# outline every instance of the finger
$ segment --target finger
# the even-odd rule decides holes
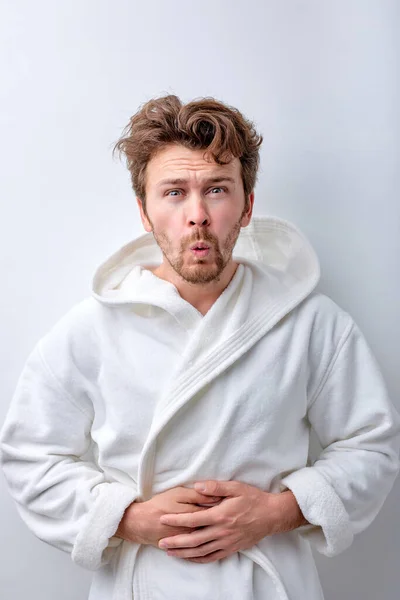
[[[208,496],[221,496],[225,497],[238,495],[240,488],[244,485],[240,482],[236,481],[227,481],[209,480],[200,482],[196,482],[194,485],[195,490]]]
[[[160,539],[158,544],[161,549],[192,548],[214,541],[219,537],[221,537],[221,531],[218,536],[218,528],[208,527],[204,529],[187,534],[179,534],[171,537],[171,536]]]
[[[193,528],[189,528],[183,527],[181,528],[169,527],[167,525],[164,531],[164,536],[169,538],[173,536],[185,534],[190,534],[194,532]],[[160,537],[159,542],[161,539]]]
[[[202,563],[207,563],[216,561],[227,557],[231,555],[233,553],[223,550],[218,550],[202,557],[197,557],[189,558],[185,559],[191,562]]]
[[[192,488],[184,488],[185,492],[179,497],[178,501],[179,503],[188,504],[188,503],[195,504],[205,503],[212,502],[216,502],[221,500],[221,496],[215,496],[207,494],[203,494]]]
[[[160,517],[160,521],[162,524],[179,527],[187,527],[196,528],[216,524],[219,514],[219,507],[215,506],[194,512],[170,514],[165,514]]]
[[[212,542],[205,544],[201,546],[193,548],[182,548],[174,550],[169,551],[166,553],[170,556],[174,556],[178,558],[185,558],[204,557],[208,554],[213,553],[220,551],[220,542],[216,540]]]
[[[182,514],[182,512],[186,513],[203,511],[208,509],[209,508],[219,505],[222,501],[220,500],[216,502],[214,501],[210,503],[192,504],[185,504],[185,508],[173,514]]]

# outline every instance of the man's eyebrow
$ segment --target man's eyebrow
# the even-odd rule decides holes
[[[161,187],[164,185],[172,185],[187,184],[188,180],[184,178],[175,178],[173,179],[165,179],[161,180],[157,183],[157,187]],[[204,180],[204,183],[210,184],[211,183],[216,183],[227,182],[236,183],[235,179],[229,176],[214,176]]]

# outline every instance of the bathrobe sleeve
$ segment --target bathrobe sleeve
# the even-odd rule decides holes
[[[95,570],[109,561],[122,540],[113,536],[126,508],[136,498],[135,489],[117,482],[107,482],[104,474],[94,463],[79,458],[88,451],[91,440],[90,431],[93,418],[91,405],[81,384],[72,360],[68,364],[68,376],[74,391],[73,396],[49,367],[39,342],[30,354],[21,373],[1,434],[1,461],[6,481],[19,513],[31,531],[43,541],[71,554],[73,561],[85,568]]]
[[[309,402],[308,411],[308,420],[318,437],[323,450],[314,464],[296,470],[282,479],[281,490],[291,489],[304,515],[311,524],[300,527],[298,531],[309,540],[318,551],[328,556],[334,556],[350,546],[355,535],[367,528],[377,515],[392,487],[399,470],[400,417],[390,400],[378,365],[357,325],[349,318],[347,324],[318,386]]]

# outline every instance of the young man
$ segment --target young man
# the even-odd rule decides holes
[[[175,95],[148,101],[133,117],[115,148],[125,153],[146,234],[126,244],[96,270],[92,296],[77,304],[35,345],[23,369],[1,434],[2,468],[21,517],[39,538],[69,553],[77,564],[94,571],[90,600],[191,600],[220,599],[319,600],[323,597],[311,550],[312,546],[329,557],[349,548],[355,534],[365,529],[378,514],[399,470],[400,418],[389,400],[377,363],[353,319],[327,297],[314,291],[319,279],[318,259],[305,237],[292,224],[277,218],[252,218],[261,137],[238,110],[206,97],[183,105]],[[323,450],[313,465],[308,457],[310,428],[316,431]]]

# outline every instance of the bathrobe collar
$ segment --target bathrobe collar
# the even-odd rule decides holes
[[[258,274],[265,277],[266,293],[260,304],[260,309],[265,310],[267,304],[284,304],[290,299],[289,305],[293,307],[311,293],[319,281],[320,271],[318,259],[311,245],[302,233],[292,223],[277,217],[253,217],[247,228],[242,228],[233,251],[233,259],[241,265],[251,264]],[[156,306],[169,312],[180,320],[182,304],[178,302],[180,297],[175,285],[159,278],[146,268],[158,266],[162,261],[162,253],[152,233],[147,233],[127,243],[114,253],[97,268],[92,281],[92,295],[101,303],[107,305],[131,305],[134,311],[136,305]],[[201,314],[193,307],[186,306],[184,320],[195,319]],[[240,278],[244,273],[238,269],[234,277]]]

